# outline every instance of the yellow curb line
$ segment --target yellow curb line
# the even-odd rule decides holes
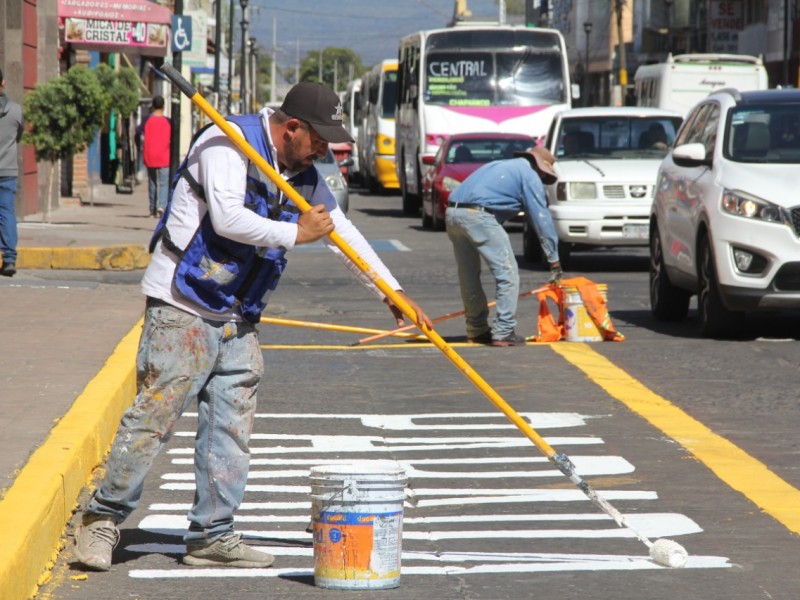
[[[585,344],[552,345],[553,350],[586,374],[596,384],[685,448],[712,471],[727,485],[740,493],[795,534],[800,534],[800,491],[769,470],[767,466],[660,396],[651,391],[603,356],[591,349]]]
[[[62,269],[85,270],[108,270],[127,271],[145,268],[149,264],[150,255],[145,245],[117,245],[113,246],[83,247],[71,248],[64,247],[44,248],[19,247],[16,264],[17,268],[30,269]]]
[[[60,549],[65,528],[71,517],[78,496],[107,452],[123,413],[135,397],[136,381],[135,357],[142,326],[141,319],[118,345],[101,370],[88,384],[67,413],[52,430],[46,440],[32,455],[0,503],[0,588],[4,600],[26,600],[35,594],[38,586],[47,581]]]

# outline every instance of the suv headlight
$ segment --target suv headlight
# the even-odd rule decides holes
[[[597,191],[595,183],[587,182],[562,182],[557,184],[556,189],[556,199],[560,201],[573,200],[592,200],[597,198]]]
[[[747,218],[783,224],[786,220],[783,209],[779,206],[751,195],[741,192],[737,192],[725,189],[722,195],[722,209],[726,212],[733,215]]]

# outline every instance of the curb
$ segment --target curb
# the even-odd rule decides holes
[[[70,248],[36,248],[24,247],[18,248],[17,268],[34,269],[111,270],[122,271],[127,271],[145,268],[149,263],[150,256],[146,245],[128,245]]]
[[[67,413],[52,430],[46,440],[32,455],[0,502],[0,530],[5,533],[0,538],[0,586],[4,600],[28,600],[50,577],[50,571],[62,546],[65,528],[72,516],[77,499],[108,450],[122,415],[134,399],[136,387],[135,360],[143,319],[140,319],[118,345],[98,374],[91,380]]]

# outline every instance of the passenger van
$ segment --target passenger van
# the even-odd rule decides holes
[[[638,106],[653,107],[677,111],[685,116],[693,106],[711,93],[724,88],[735,88],[741,91],[760,90],[768,89],[768,76],[761,57],[729,54],[684,54],[674,56],[670,54],[665,63],[639,66],[634,76],[635,89]]]

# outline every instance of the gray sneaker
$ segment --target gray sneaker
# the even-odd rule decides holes
[[[111,568],[112,552],[119,541],[120,533],[113,519],[107,516],[84,514],[81,523],[75,531],[75,553],[78,561],[86,567],[94,570],[107,571]]]
[[[244,568],[259,568],[268,567],[273,564],[275,558],[270,554],[253,549],[241,542],[241,534],[231,532],[209,543],[187,543],[187,553],[183,558],[183,563],[192,566],[226,566]]]

